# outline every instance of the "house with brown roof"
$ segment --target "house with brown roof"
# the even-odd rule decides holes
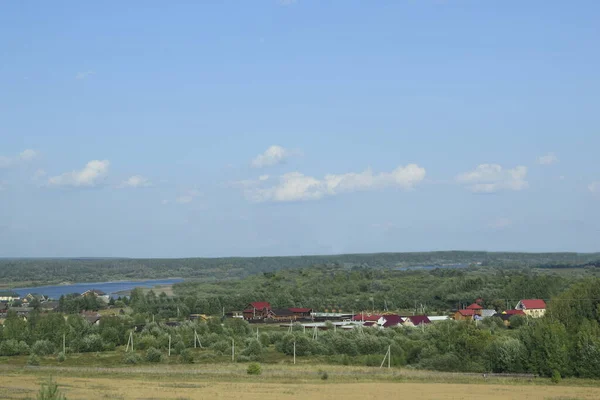
[[[516,305],[515,310],[520,310],[524,312],[528,316],[533,318],[537,318],[541,317],[545,314],[546,310],[546,304],[544,300],[540,299],[526,299],[522,300]]]
[[[309,308],[292,307],[288,309],[299,319],[308,319],[312,318],[312,314],[313,310]]]

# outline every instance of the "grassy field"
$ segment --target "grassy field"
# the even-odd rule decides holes
[[[331,398],[358,399],[418,398],[423,399],[526,399],[556,400],[600,399],[600,382],[570,379],[555,385],[546,379],[538,378],[531,379],[496,377],[486,379],[478,374],[461,374],[366,367],[320,365],[292,365],[286,364],[264,365],[262,376],[251,376],[246,373],[247,364],[215,364],[170,365],[164,364],[152,366],[147,365],[124,367],[46,366],[34,367],[0,364],[0,399],[20,399],[35,398],[41,383],[52,377],[69,400],[78,399],[250,399],[327,399]],[[327,371],[328,379],[323,381],[321,371]]]

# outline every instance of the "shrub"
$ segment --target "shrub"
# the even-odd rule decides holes
[[[249,358],[248,359],[255,361],[260,359],[262,355],[262,346],[260,342],[255,339],[248,339],[246,342],[246,347],[240,354]]]
[[[183,364],[191,364],[194,362],[194,358],[192,352],[188,349],[184,349],[180,351],[179,356],[179,362]]]
[[[137,354],[132,352],[126,354],[123,360],[126,364],[137,364],[141,362],[142,361],[140,356]]]
[[[153,347],[151,347],[146,351],[146,361],[151,362],[157,363],[162,361],[163,354],[157,349]]]
[[[62,362],[61,363],[65,361],[66,360],[66,356],[64,352],[59,352],[57,358],[58,362]]]
[[[29,354],[30,350],[29,346],[23,341],[18,341],[11,339],[0,342],[0,355],[3,356],[24,355]]]
[[[558,370],[554,370],[551,377],[551,381],[556,384],[558,384],[561,380],[561,375],[559,371]]]
[[[260,375],[262,374],[262,370],[260,364],[256,363],[250,363],[247,369],[247,374],[252,375]]]
[[[39,357],[34,354],[31,354],[28,358],[27,363],[28,365],[35,366],[39,366],[40,364],[40,362]]]
[[[35,342],[31,348],[31,352],[34,354],[44,356],[49,355],[54,353],[55,349],[55,347],[53,343],[48,340],[39,340]]]
[[[320,369],[319,374],[322,380],[327,380],[328,378],[328,373],[325,371],[321,370]]]
[[[104,344],[102,339],[100,335],[96,334],[92,334],[85,336],[81,342],[81,346],[80,351],[83,352],[98,352],[104,350]]]
[[[66,400],[65,396],[58,390],[58,385],[51,379],[45,384],[43,383],[37,397],[37,400]]]

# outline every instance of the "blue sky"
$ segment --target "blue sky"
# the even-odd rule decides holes
[[[600,118],[598,96],[600,91],[599,2],[550,1],[349,1],[264,1],[12,2],[0,2],[0,256],[110,256],[157,257],[317,254],[356,252],[448,250],[539,251],[600,251]]]

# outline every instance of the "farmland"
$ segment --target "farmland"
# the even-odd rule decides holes
[[[594,399],[600,397],[600,389],[594,381],[574,379],[566,379],[559,385],[552,385],[549,380],[541,378],[530,379],[489,377],[485,379],[480,374],[460,374],[394,369],[322,365],[303,365],[295,366],[282,364],[263,366],[263,374],[259,377],[246,375],[246,364],[221,364],[212,365],[198,365],[188,366],[174,365],[154,367],[107,368],[75,367],[2,367],[3,382],[0,389],[0,399],[21,399],[34,398],[40,386],[51,375],[68,399],[104,398],[109,399],[187,399],[211,398],[232,399],[277,399],[296,398],[313,399],[332,398],[361,399],[368,393],[371,399],[385,399],[396,396],[400,393],[407,398],[434,399],[502,399],[518,398],[541,399]],[[328,370],[328,380],[322,380],[318,370]]]

